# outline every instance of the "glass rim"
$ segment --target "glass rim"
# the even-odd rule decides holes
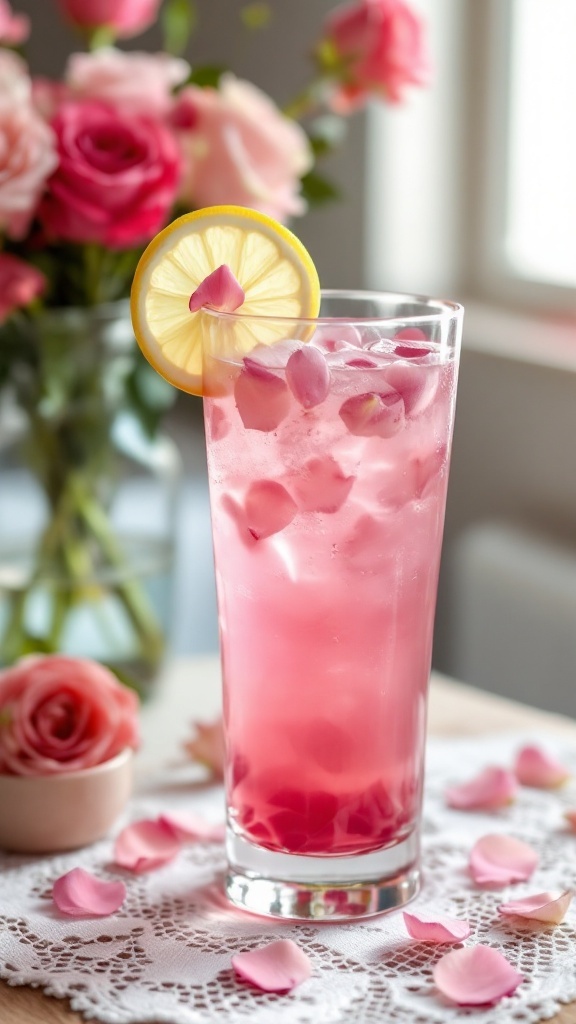
[[[231,312],[219,310],[206,306],[201,311],[210,316],[230,323],[246,321],[254,321],[264,324],[268,322],[281,322],[310,326],[328,326],[337,323],[341,325],[382,326],[435,324],[447,320],[460,319],[464,312],[464,306],[455,301],[418,294],[362,289],[321,289],[321,298],[338,298],[352,301],[359,300],[385,300],[392,303],[403,303],[430,307],[430,312],[403,315],[355,316],[328,316],[308,317],[243,313],[241,309]]]

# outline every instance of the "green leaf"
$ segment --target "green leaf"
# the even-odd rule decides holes
[[[315,118],[308,129],[310,143],[315,157],[321,157],[329,153],[343,143],[347,130],[347,123],[338,115],[327,114],[323,116]]]
[[[182,53],[185,49],[190,35],[195,29],[197,22],[197,14],[194,0],[166,0],[162,13],[161,21],[164,38],[164,49],[169,53],[177,55]]]
[[[302,183],[301,194],[306,201],[312,206],[317,206],[341,198],[341,192],[334,184],[324,177],[320,175],[315,171],[311,171],[302,178]]]
[[[225,67],[213,65],[204,65],[193,70],[187,80],[187,84],[196,85],[203,88],[210,87],[217,88],[221,77],[227,69]]]
[[[240,12],[241,19],[245,27],[250,30],[259,30],[266,27],[270,22],[272,13],[269,4],[261,0],[258,2],[253,2],[245,5]]]

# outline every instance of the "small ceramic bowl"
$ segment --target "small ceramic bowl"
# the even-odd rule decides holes
[[[24,776],[0,774],[0,848],[10,852],[31,853],[51,853],[79,848],[102,838],[109,830],[127,803],[132,789],[133,750],[127,748],[115,757],[94,767],[73,772],[40,776]]]

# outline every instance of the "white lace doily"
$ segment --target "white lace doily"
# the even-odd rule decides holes
[[[436,992],[432,979],[433,964],[451,947],[424,945],[408,938],[400,912],[349,924],[286,925],[246,915],[229,907],[219,892],[224,853],[218,844],[186,846],[175,861],[152,873],[136,876],[124,874],[129,895],[119,912],[106,919],[62,919],[49,898],[55,878],[79,865],[104,878],[117,877],[111,864],[112,839],[78,852],[46,858],[0,855],[0,977],[15,985],[32,984],[55,996],[68,997],[74,1009],[109,1024],[160,1022],[167,1024],[383,1024],[427,1024],[473,1018],[476,1024],[528,1024],[553,1015],[562,1003],[576,999],[576,908],[571,908],[564,923],[554,928],[528,923],[521,926],[498,916],[496,907],[507,899],[545,890],[576,888],[576,837],[564,828],[563,809],[576,806],[576,784],[552,793],[522,788],[513,806],[492,815],[451,811],[443,804],[446,785],[463,781],[488,764],[510,765],[517,747],[535,737],[511,735],[461,740],[435,740],[429,744],[423,851],[425,881],[422,894],[412,906],[469,919],[473,931],[465,945],[480,942],[501,950],[526,979],[513,995],[494,1007],[466,1010],[451,1005]],[[286,996],[261,993],[235,977],[230,956],[280,937],[292,937],[311,957],[314,976]],[[530,882],[491,892],[475,888],[466,870],[469,848],[478,835],[503,830],[532,844],[540,853],[540,863]],[[223,798],[220,788],[190,786],[191,770],[177,769],[160,776],[130,804],[129,819],[154,816],[166,809],[190,808],[216,821],[223,818]],[[537,737],[576,774],[576,749],[560,737]]]

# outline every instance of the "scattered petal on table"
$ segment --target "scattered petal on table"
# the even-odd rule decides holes
[[[499,887],[514,882],[527,880],[532,874],[538,863],[538,855],[532,847],[518,839],[503,834],[488,834],[477,840],[471,851],[469,863],[470,870],[475,882],[480,885]]]
[[[470,926],[467,920],[460,920],[445,916],[428,917],[418,912],[404,912],[403,917],[408,932],[411,937],[419,941],[442,944],[460,942],[467,938],[470,934]]]
[[[438,961],[433,970],[434,982],[441,993],[458,1004],[464,1006],[475,1006],[495,1003],[505,996],[511,995],[525,978],[515,970],[505,957],[492,947],[477,945],[454,950],[446,954]]]
[[[545,789],[558,787],[568,780],[570,775],[568,771],[559,761],[537,746],[529,745],[522,748],[517,755],[514,768],[517,779],[522,785]]]
[[[576,809],[569,809],[564,812],[564,816],[569,825],[570,829],[576,833]]]
[[[196,312],[203,306],[208,306],[221,311],[232,312],[241,306],[245,299],[245,294],[243,289],[228,265],[223,264],[207,276],[190,296],[189,305],[190,312]]]
[[[134,823],[123,829],[116,839],[114,850],[114,859],[117,864],[136,873],[146,872],[162,866],[174,858],[180,850],[182,845],[181,840],[177,837],[172,829],[165,826],[160,821],[144,819]]]
[[[173,832],[180,841],[197,840],[210,842],[222,841],[225,836],[225,824],[213,824],[195,813],[184,811],[166,811],[157,818],[160,823]]]
[[[126,887],[122,881],[106,881],[98,878],[81,868],[75,868],[55,880],[52,892],[52,896],[55,904],[62,913],[72,916],[107,916],[117,911],[124,901],[126,894]]]
[[[232,959],[232,964],[236,972],[243,978],[264,991],[277,992],[289,991],[311,976],[311,964],[305,953],[291,940],[287,939],[273,942],[259,949],[237,954]]]
[[[550,924],[558,924],[562,922],[570,905],[573,895],[572,891],[568,890],[560,894],[549,892],[540,893],[503,904],[498,907],[499,913],[504,916],[519,917]]]
[[[221,779],[223,775],[224,761],[224,737],[221,717],[210,723],[194,722],[192,724],[195,731],[194,737],[184,743],[184,749],[190,758],[208,768],[215,777]]]
[[[514,800],[517,792],[517,782],[515,777],[511,772],[501,768],[491,766],[483,770],[479,775],[467,782],[457,786],[450,787],[446,792],[446,802],[450,807],[461,810],[488,810],[497,809],[509,804]]]

